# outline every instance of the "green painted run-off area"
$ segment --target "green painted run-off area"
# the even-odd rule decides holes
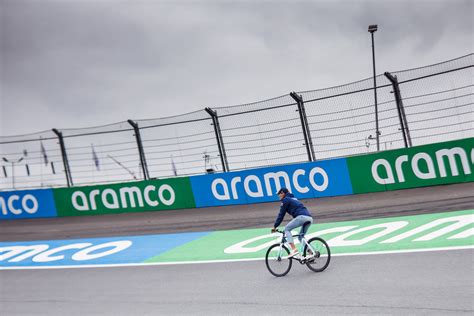
[[[429,249],[460,248],[474,248],[474,210],[461,211],[442,213],[399,217],[318,224],[313,224],[307,235],[308,239],[314,236],[322,236],[329,244],[333,254],[340,254],[395,251],[420,251]],[[270,228],[266,229],[251,229],[213,232],[205,236],[146,260],[146,262],[171,262],[194,261],[230,260],[258,258],[263,258],[268,247],[279,239],[278,234],[270,234]]]

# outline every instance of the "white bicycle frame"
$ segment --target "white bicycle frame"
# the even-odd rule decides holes
[[[283,245],[288,245],[284,232],[279,232],[282,233],[282,238],[280,242],[280,245],[278,253],[278,259],[282,258],[283,250]],[[304,249],[304,246],[306,246],[310,249],[313,254],[316,253],[315,249],[308,243],[304,235],[302,236],[301,237],[301,242],[300,240],[301,246],[301,251],[305,250]],[[296,234],[298,235],[292,235],[292,237],[300,237],[300,234]],[[288,248],[292,249],[288,246],[287,248]]]

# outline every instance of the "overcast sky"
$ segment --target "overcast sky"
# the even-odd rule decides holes
[[[372,76],[371,40],[367,28],[369,24],[378,24],[379,29],[375,34],[376,64],[378,74],[428,65],[472,53],[474,44],[473,33],[474,1],[451,0],[371,1],[176,1],[99,0],[50,1],[0,0],[0,136],[26,134],[51,129],[96,126],[131,119],[159,118],[199,110],[207,106],[222,106],[253,102],[279,96],[292,91],[313,90],[352,82]]]

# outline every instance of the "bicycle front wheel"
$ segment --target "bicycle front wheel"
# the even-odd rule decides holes
[[[273,244],[267,251],[265,259],[267,268],[271,274],[277,277],[285,276],[290,270],[292,266],[292,260],[287,257],[291,253],[286,246],[278,244]]]
[[[307,260],[306,264],[309,269],[315,272],[321,272],[325,270],[328,266],[330,261],[331,256],[330,249],[327,243],[321,238],[316,237],[309,240],[308,243],[310,247],[307,244],[304,249],[304,255]]]

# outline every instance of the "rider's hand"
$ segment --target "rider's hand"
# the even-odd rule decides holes
[[[273,233],[275,233],[277,230],[277,228],[272,228],[271,231]]]

